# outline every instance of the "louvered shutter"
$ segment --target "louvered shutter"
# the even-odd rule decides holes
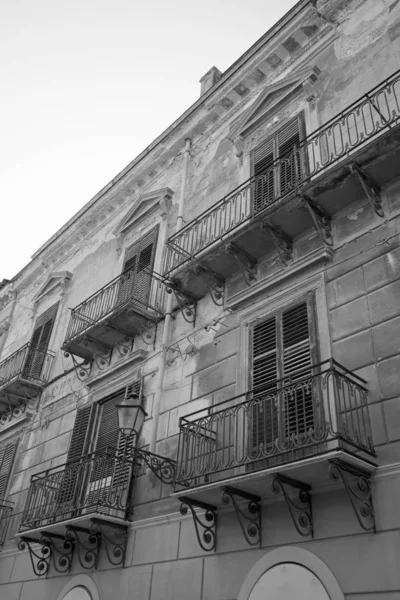
[[[14,458],[16,451],[16,443],[10,443],[0,448],[0,499],[5,499],[6,492],[7,486],[12,469]]]
[[[304,302],[282,313],[282,345],[283,349],[282,354],[283,375],[285,384],[292,384],[306,377],[311,374],[312,356],[311,334],[309,324],[309,309],[307,301]],[[302,435],[314,426],[312,389],[307,383],[303,384],[299,383],[295,388],[291,386],[284,396],[284,405],[283,409],[285,416],[285,430],[287,436],[296,435]]]
[[[55,320],[59,303],[56,303],[38,317],[30,342],[30,346],[25,363],[23,372],[25,377],[40,379],[42,370],[46,357],[46,353],[49,343]]]
[[[300,117],[296,117],[286,126],[278,132],[277,141],[277,149],[279,161],[280,196],[289,192],[294,188],[300,174],[300,156],[299,152],[300,138]]]
[[[122,304],[130,300],[136,301],[140,306],[145,307],[149,296],[151,280],[151,272],[153,267],[157,236],[158,236],[158,225],[137,242],[127,248],[124,261],[123,272],[118,293],[117,304]]]
[[[274,198],[274,170],[272,166],[274,159],[274,140],[271,138],[254,150],[253,158],[255,182],[254,189],[254,207],[257,212],[272,202]]]

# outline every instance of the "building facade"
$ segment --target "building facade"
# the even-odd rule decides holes
[[[201,98],[36,252],[31,261],[12,281],[3,280],[0,289],[0,594],[2,600],[93,600],[113,598],[147,600],[257,600],[263,598],[313,600],[393,600],[400,597],[400,517],[397,508],[400,488],[400,3],[396,0],[302,0],[223,74],[214,67],[201,79]]]

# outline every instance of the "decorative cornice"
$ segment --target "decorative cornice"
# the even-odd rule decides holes
[[[59,272],[53,271],[47,278],[45,282],[37,293],[33,298],[33,302],[36,306],[48,295],[52,293],[57,289],[61,290],[59,294],[62,298],[63,297],[69,284],[73,274],[68,271],[61,271]]]

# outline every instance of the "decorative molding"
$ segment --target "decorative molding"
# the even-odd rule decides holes
[[[10,318],[8,317],[1,321],[0,324],[0,337],[6,332],[9,330],[10,324]]]
[[[59,294],[61,297],[65,296],[66,290],[72,278],[72,273],[68,271],[53,271],[47,278],[45,282],[41,287],[37,293],[33,298],[34,305],[38,305],[45,297],[53,293],[56,289],[60,290]]]
[[[96,400],[98,393],[100,398],[113,392],[111,388],[118,389],[130,381],[140,376],[140,369],[143,362],[149,353],[143,349],[138,349],[130,354],[127,358],[119,360],[110,368],[86,379],[84,384],[93,392],[93,396]],[[138,375],[134,377],[133,369],[137,367],[138,371]]]

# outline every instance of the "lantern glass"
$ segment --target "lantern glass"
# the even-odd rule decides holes
[[[118,405],[116,407],[118,411],[118,418],[119,428],[127,432],[139,434],[145,418],[147,414],[139,403],[133,402],[138,399],[138,396],[131,395],[131,397],[125,399]]]

